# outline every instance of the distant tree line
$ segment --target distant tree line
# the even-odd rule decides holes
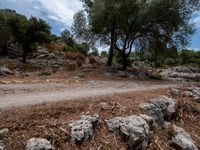
[[[55,43],[61,43],[59,44],[58,44],[64,52],[69,51],[73,52],[77,52],[87,56],[87,55],[91,54],[89,50],[93,50],[92,53],[94,55],[98,55],[98,51],[95,47],[91,47],[87,42],[79,42],[76,40],[74,35],[68,30],[67,29],[62,32],[60,36],[55,35],[51,33],[51,28],[49,24],[45,21],[44,20],[33,17],[28,18],[25,16],[17,13],[13,10],[5,9],[1,9],[0,12],[0,39],[1,37],[0,44],[0,55],[3,56],[7,56],[8,54],[8,49],[9,43],[16,42],[20,45],[21,45],[23,52],[22,59],[24,63],[26,63],[26,59],[28,54],[32,52],[40,45],[51,45],[51,44],[55,45]],[[53,49],[57,49],[54,46]]]

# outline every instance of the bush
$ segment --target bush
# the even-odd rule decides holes
[[[171,66],[175,64],[175,60],[171,58],[167,58],[166,60],[165,58],[164,64],[170,66]]]
[[[66,52],[76,52],[76,51],[72,46],[64,45],[63,47],[63,51]]]
[[[106,51],[102,51],[100,56],[102,57],[106,57],[107,59],[108,55],[108,52]]]
[[[176,58],[174,59],[175,63],[175,64],[180,65],[181,65],[183,61],[182,58]]]
[[[162,63],[160,61],[156,61],[155,63],[154,61],[154,66],[155,68],[159,68],[162,67]]]

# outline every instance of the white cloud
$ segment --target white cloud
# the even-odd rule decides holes
[[[66,28],[70,29],[71,24],[72,26],[73,21],[73,17],[75,13],[82,9],[82,6],[80,0],[0,0],[0,9],[3,8],[13,9],[17,11],[19,13],[26,15],[27,17],[34,16],[41,18],[49,22],[53,29],[52,29],[54,33],[58,33],[59,35],[60,30]]]
[[[200,28],[200,11],[195,13],[194,12],[194,16],[192,20],[192,22],[197,26],[195,27]]]
[[[66,24],[64,25],[72,24],[73,20],[73,17],[74,13],[82,9],[81,4],[79,1],[80,0],[72,0],[74,1],[66,0],[35,0],[31,0],[31,2],[37,2],[41,4],[41,10],[42,8],[44,12],[47,12],[48,16],[47,16],[48,18],[56,21],[61,21],[59,22]]]
[[[199,27],[200,29],[200,16],[196,17],[193,19],[193,21],[198,29]]]

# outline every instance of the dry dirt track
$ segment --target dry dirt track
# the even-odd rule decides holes
[[[71,85],[63,83],[55,83],[33,84],[28,84],[30,83],[22,84],[0,84],[0,108],[4,108],[18,106],[22,106],[32,104],[39,104],[47,102],[54,102],[58,101],[75,99],[89,97],[107,95],[113,95],[113,94],[129,92],[136,91],[143,91],[155,89],[157,89],[175,87],[179,85],[175,83],[160,82],[162,83],[150,82],[136,82],[120,81],[116,82],[112,81],[88,81],[88,82],[76,84]]]

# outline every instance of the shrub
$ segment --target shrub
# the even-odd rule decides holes
[[[180,65],[181,65],[183,61],[182,58],[176,58],[174,59],[175,63],[175,64]]]
[[[102,51],[100,56],[103,57],[108,57],[108,52],[106,51]]]
[[[72,46],[64,45],[63,47],[63,51],[66,52],[76,52],[76,51]]]
[[[156,61],[155,63],[154,61],[154,66],[155,68],[159,68],[162,67],[162,63],[160,61]]]
[[[166,60],[165,58],[164,64],[169,65],[167,66],[171,66],[175,64],[175,60],[171,58],[167,58]]]

